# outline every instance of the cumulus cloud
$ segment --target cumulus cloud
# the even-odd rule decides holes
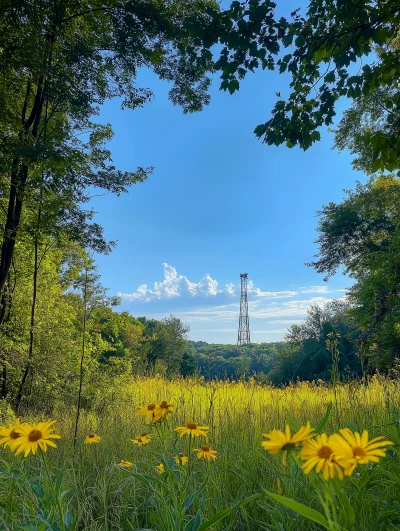
[[[198,280],[193,280],[181,274],[171,264],[163,263],[163,279],[155,282],[151,285],[142,284],[132,293],[121,294],[126,309],[135,312],[143,312],[148,316],[160,320],[167,314],[172,313],[191,326],[191,337],[210,341],[228,340],[235,343],[239,315],[240,283],[230,283],[222,285],[208,273]],[[250,327],[253,341],[279,340],[284,336],[288,326],[294,323],[298,324],[304,320],[311,305],[317,304],[322,307],[332,300],[343,300],[345,289],[328,289],[328,286],[308,286],[282,291],[264,291],[255,285],[250,279],[248,285]]]
[[[231,283],[227,284],[221,289],[217,280],[213,279],[209,274],[205,274],[197,283],[190,280],[185,276],[177,273],[176,268],[164,262],[164,280],[154,283],[153,288],[145,284],[140,285],[135,292],[128,294],[118,293],[125,301],[139,301],[146,302],[168,300],[179,297],[194,298],[214,298],[219,295],[224,295],[231,298],[236,297],[240,294],[240,285]],[[298,292],[294,291],[267,292],[255,287],[253,282],[249,280],[248,287],[249,299],[270,299],[287,298],[295,296]]]

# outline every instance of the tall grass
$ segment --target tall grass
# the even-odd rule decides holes
[[[379,465],[361,467],[350,480],[343,481],[343,488],[356,514],[356,521],[352,529],[382,531],[400,529],[400,460],[398,453],[400,438],[400,382],[376,376],[365,385],[355,382],[337,385],[335,390],[327,384],[300,383],[281,390],[254,382],[205,382],[201,380],[165,380],[161,378],[141,378],[123,382],[103,401],[99,400],[95,410],[81,410],[79,444],[74,452],[74,436],[75,408],[67,404],[59,404],[54,414],[62,439],[47,454],[54,479],[60,469],[63,473],[60,490],[65,508],[68,529],[85,530],[123,530],[146,529],[172,531],[200,529],[195,526],[256,493],[261,495],[230,512],[212,528],[222,530],[261,530],[280,531],[321,529],[318,525],[304,519],[264,495],[265,488],[317,508],[318,503],[307,477],[293,464],[283,465],[279,457],[270,455],[261,448],[262,435],[274,428],[284,428],[285,424],[317,424],[336,395],[338,415],[332,415],[325,430],[329,433],[346,426],[357,431],[368,429],[372,436],[383,434],[395,443]],[[4,464],[1,470],[0,499],[4,529],[50,529],[35,516],[52,513],[54,531],[59,528],[53,508],[54,501],[39,457],[18,458],[5,449],[0,454]],[[187,438],[176,438],[173,428],[193,421],[209,426],[208,444],[219,453],[216,462],[206,463],[191,452],[189,464],[183,467],[176,466],[172,458],[179,452],[188,453]],[[135,414],[137,406],[160,401],[165,399],[174,403],[173,412],[160,432]],[[156,436],[149,445],[136,447],[129,441],[144,431]],[[91,431],[103,437],[98,445],[83,445],[82,440]],[[125,471],[116,465],[122,459],[133,461],[133,468]],[[153,468],[161,463],[165,464],[166,472],[160,476]],[[191,448],[203,444],[196,439]]]

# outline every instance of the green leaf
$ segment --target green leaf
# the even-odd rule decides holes
[[[376,29],[373,35],[374,40],[377,44],[382,45],[386,42],[388,37],[388,33],[384,28],[380,27],[381,28]]]
[[[301,427],[301,426],[295,419],[287,409],[286,414],[289,420],[291,428],[295,431],[298,432]],[[291,145],[287,147],[293,147],[294,145],[295,144],[290,141],[289,140],[286,144],[290,143]]]
[[[230,81],[229,80],[228,89],[229,93],[232,94],[237,90],[239,90],[239,81],[235,79],[234,79]]]
[[[295,45],[298,47],[302,47],[306,43],[306,39],[301,35],[299,35],[295,40]]]
[[[322,47],[318,49],[315,54],[315,62],[318,63],[322,61],[326,56],[327,52],[325,48],[323,47]]]
[[[229,515],[232,511],[232,510],[233,509],[229,508],[228,509],[224,509],[219,511],[210,519],[202,523],[198,530],[199,531],[203,531],[210,528],[212,525]]]
[[[324,80],[325,82],[330,83],[334,82],[335,80],[335,72],[333,69],[332,71],[325,75]]]
[[[255,500],[260,497],[260,493],[257,493],[243,499],[232,507],[218,511],[212,518],[202,523],[198,531],[203,531],[207,529],[217,522],[229,515],[233,511],[240,507],[242,505],[246,504]]]
[[[334,487],[335,488],[335,492],[340,503],[341,509],[341,515],[343,519],[343,524],[346,529],[350,530],[353,528],[355,521],[355,514],[353,509],[349,500],[345,494],[341,489],[336,483]]]
[[[57,477],[55,483],[55,490],[57,494],[59,494],[61,486],[64,473],[64,469],[60,469],[57,475]]]
[[[319,512],[315,510],[310,508],[303,504],[289,498],[284,497],[280,495],[265,491],[268,496],[300,515],[319,524],[325,528],[329,530],[330,529],[329,524],[325,517]]]
[[[325,414],[321,420],[316,427],[315,430],[316,433],[321,433],[325,428],[329,419],[332,408],[332,402],[330,402],[327,407]]]
[[[73,517],[73,513],[71,508],[69,511],[65,513],[63,518],[65,526],[69,526],[72,521]]]
[[[185,526],[185,531],[199,531],[201,523],[201,516],[200,511],[198,511],[195,517],[190,520]]]
[[[185,511],[189,508],[200,493],[205,487],[206,485],[206,483],[205,480],[198,490],[188,495],[185,499],[183,505],[183,511]]]
[[[321,137],[319,131],[313,131],[311,134],[311,139],[314,141],[320,141]]]

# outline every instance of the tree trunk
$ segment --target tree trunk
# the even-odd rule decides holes
[[[5,363],[3,364],[2,375],[2,382],[1,395],[2,399],[6,398],[7,390],[7,371]]]
[[[83,306],[83,319],[82,342],[82,347],[80,365],[80,376],[78,396],[77,407],[77,411],[75,424],[74,437],[74,449],[76,448],[77,440],[78,428],[80,415],[81,405],[82,389],[83,385],[84,365],[85,354],[86,346],[86,333],[87,311],[87,300],[88,278],[88,271],[86,266],[85,273],[85,280],[83,298],[84,305]]]
[[[28,165],[20,163],[19,159],[14,159],[11,172],[11,181],[6,221],[4,227],[0,256],[0,293],[4,288],[10,268],[14,250],[18,228],[20,221],[23,203],[23,197],[28,175]]]
[[[30,330],[30,335],[28,355],[28,360],[18,391],[16,399],[16,410],[19,412],[25,384],[32,366],[34,344],[35,332],[35,319],[36,313],[37,291],[37,287],[39,264],[38,256],[39,238],[41,215],[41,204],[39,204],[34,242],[34,262],[33,285],[33,289],[31,307]]]

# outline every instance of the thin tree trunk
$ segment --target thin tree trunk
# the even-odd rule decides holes
[[[10,268],[14,250],[18,228],[20,221],[23,203],[23,199],[28,173],[28,168],[26,164],[20,164],[19,159],[14,159],[11,172],[11,182],[6,220],[3,233],[4,235],[1,247],[0,258],[0,291],[2,292],[4,288]]]
[[[82,347],[80,365],[80,376],[78,396],[77,409],[74,434],[74,450],[76,447],[77,441],[78,427],[80,415],[83,380],[84,369],[84,365],[86,342],[86,328],[87,306],[87,297],[88,275],[88,271],[85,267],[85,280],[83,297],[84,301],[83,325],[82,342]]]
[[[41,215],[42,208],[40,203],[39,205],[34,241],[34,262],[33,285],[33,289],[31,306],[30,329],[30,335],[28,355],[28,360],[18,391],[16,401],[16,410],[19,412],[25,384],[32,366],[33,355],[35,334],[35,322],[36,312],[37,292],[37,288],[39,264],[38,256],[39,238]]]
[[[1,395],[2,399],[6,398],[7,390],[7,371],[5,363],[3,364],[2,375],[2,384]]]

